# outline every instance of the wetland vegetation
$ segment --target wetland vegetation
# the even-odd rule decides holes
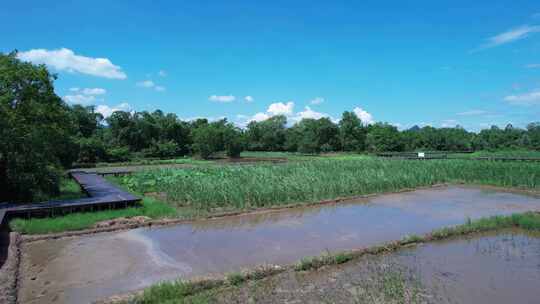
[[[345,154],[325,157],[313,157],[307,160],[277,165],[264,164],[253,166],[224,166],[187,169],[171,169],[149,170],[119,177],[110,177],[109,180],[135,193],[145,197],[141,208],[132,208],[124,210],[101,211],[93,213],[79,213],[62,217],[38,219],[16,219],[11,225],[13,230],[34,234],[89,228],[97,222],[118,217],[126,217],[142,215],[156,219],[165,217],[190,219],[223,213],[317,202],[324,200],[396,191],[444,183],[462,183],[526,189],[536,191],[540,186],[540,163],[500,162],[457,160],[408,161],[404,160],[387,160],[366,156]]]

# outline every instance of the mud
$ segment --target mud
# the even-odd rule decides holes
[[[444,226],[460,224],[466,220],[498,214],[507,214],[532,210],[540,210],[540,198],[489,189],[451,186],[404,193],[384,195],[344,203],[283,210],[278,212],[254,214],[194,222],[187,224],[154,228],[141,228],[127,231],[104,233],[82,237],[40,241],[25,244],[23,250],[22,278],[19,293],[22,303],[83,303],[118,294],[136,290],[162,280],[181,278],[235,271],[265,263],[278,264],[289,264],[305,256],[318,255],[327,250],[333,251],[370,246],[397,239],[412,234],[423,234]]]

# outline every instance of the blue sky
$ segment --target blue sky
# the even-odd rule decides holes
[[[337,119],[344,110],[355,110],[366,121],[385,121],[405,128],[415,125],[452,126],[459,124],[473,131],[492,124],[524,126],[529,122],[540,120],[540,3],[536,1],[307,1],[133,1],[27,1],[23,3],[11,1],[3,3],[0,12],[0,53],[18,49],[22,59],[48,65],[60,77],[56,82],[56,92],[70,103],[94,104],[106,115],[113,109],[150,110],[158,109],[175,113],[183,119],[202,117],[216,118],[225,117],[241,125],[251,119],[263,119],[276,114],[285,114],[293,121],[306,117],[328,116]]]

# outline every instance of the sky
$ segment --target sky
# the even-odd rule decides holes
[[[0,8],[0,53],[18,50],[19,59],[47,65],[58,77],[55,83],[55,92],[70,104],[95,105],[97,110],[107,116],[115,110],[152,111],[158,109],[176,114],[186,120],[202,117],[217,119],[224,117],[241,126],[252,120],[262,120],[283,113],[291,124],[303,118],[328,117],[337,121],[344,111],[354,111],[366,124],[378,121],[391,123],[402,129],[414,126],[452,127],[458,125],[474,131],[494,125],[504,126],[509,123],[519,127],[540,119],[540,1],[534,1],[249,1],[54,1],[5,1]]]

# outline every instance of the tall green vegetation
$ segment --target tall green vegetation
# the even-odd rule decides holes
[[[169,202],[179,207],[189,207],[202,212],[218,208],[233,209],[246,209],[302,202],[312,202],[326,199],[392,191],[447,182],[461,182],[536,189],[540,188],[540,164],[531,163],[483,162],[464,160],[446,160],[423,162],[382,160],[374,158],[328,160],[322,159],[298,163],[291,163],[279,166],[265,165],[242,167],[225,167],[190,170],[171,169],[142,172],[121,178],[121,182],[130,189],[139,193],[154,192],[162,193]]]
[[[43,198],[49,195],[58,194],[62,167],[69,166],[74,159],[74,153],[77,149],[74,124],[68,107],[54,92],[53,83],[55,76],[50,74],[44,66],[38,66],[19,61],[16,57],[16,52],[6,55],[0,54],[0,201],[25,201]]]

